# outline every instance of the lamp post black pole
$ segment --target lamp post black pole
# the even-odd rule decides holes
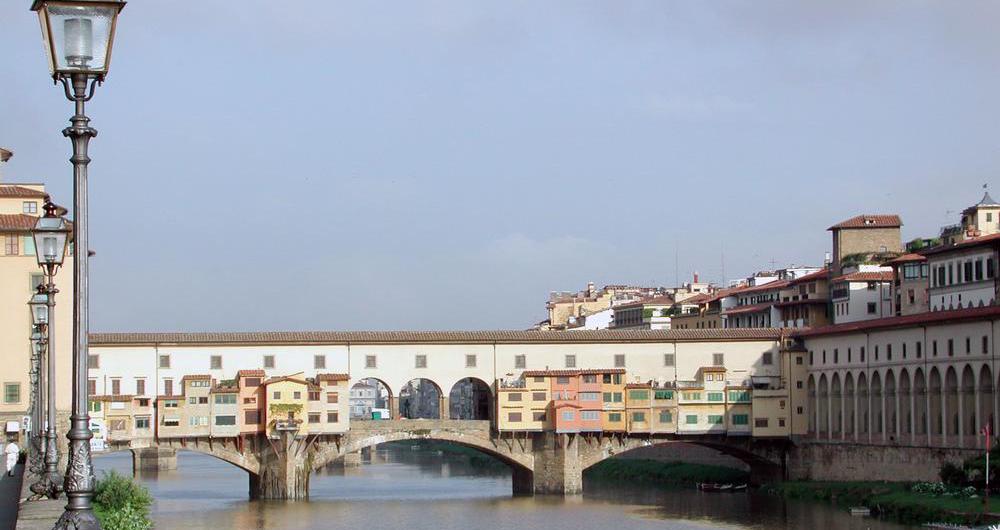
[[[31,411],[31,445],[29,465],[29,471],[31,475],[40,478],[44,470],[44,452],[42,424],[42,412],[44,405],[42,398],[41,379],[41,359],[44,347],[44,337],[40,334],[41,325],[37,326],[39,337],[32,345],[30,379],[32,396]]]
[[[100,525],[91,509],[95,480],[91,455],[88,404],[89,319],[88,306],[89,250],[87,185],[88,149],[90,139],[98,132],[89,126],[89,119],[85,114],[85,104],[92,96],[97,80],[84,74],[71,74],[71,80],[61,77],[68,100],[75,102],[75,113],[71,119],[71,125],[62,131],[71,140],[73,151],[71,161],[74,169],[73,230],[74,241],[73,364],[71,427],[67,435],[69,442],[69,457],[65,479],[65,490],[68,500],[64,513],[55,525],[55,529],[100,530]]]
[[[55,293],[58,292],[54,284],[54,271],[51,267],[46,272],[46,287],[48,314],[46,328],[46,336],[48,357],[47,368],[47,382],[48,392],[47,415],[48,428],[46,434],[45,479],[49,486],[48,497],[52,499],[57,499],[61,491],[63,478],[58,472],[58,450],[56,428],[56,367],[54,333],[54,323]]]

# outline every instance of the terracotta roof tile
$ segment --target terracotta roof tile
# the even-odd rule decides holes
[[[1000,306],[986,306],[976,308],[941,311],[927,312],[897,317],[893,317],[826,326],[801,330],[792,332],[792,336],[809,337],[830,335],[857,332],[875,331],[885,329],[893,329],[940,323],[948,323],[971,320],[981,320],[1000,316]]]
[[[897,228],[903,225],[900,216],[893,214],[863,214],[851,218],[831,226],[828,230],[848,228]]]
[[[652,387],[651,383],[647,382],[645,383],[630,383],[625,385],[625,389],[651,389]]]
[[[0,214],[0,231],[29,231],[33,229],[36,223],[37,217],[25,214]]]
[[[953,245],[940,245],[924,250],[919,253],[925,256],[933,255],[950,251],[996,244],[1000,239],[1000,233],[978,237],[964,240]]]
[[[333,373],[322,373],[315,376],[316,381],[329,381],[333,382],[342,381],[346,381],[350,379],[350,376],[347,374]]]
[[[266,374],[263,369],[245,369],[237,371],[236,378],[247,377],[264,377]]]
[[[772,306],[777,304],[777,302],[763,302],[765,303],[752,304],[734,307],[726,310],[723,314],[730,315],[736,315],[740,314],[760,312],[768,309]]]
[[[35,198],[44,199],[47,195],[45,192],[23,186],[15,185],[0,185],[0,198]]]
[[[522,372],[522,376],[527,377],[567,377],[580,375],[580,370],[570,369],[564,370],[529,370]]]
[[[443,344],[460,343],[464,344],[575,343],[606,343],[730,341],[735,340],[775,340],[781,335],[779,330],[767,328],[746,328],[734,329],[718,328],[713,329],[641,330],[582,330],[570,332],[548,331],[324,331],[304,332],[240,332],[94,333],[90,335],[90,343],[94,346],[175,344],[180,345],[234,344],[313,344],[336,345],[359,344]]]
[[[609,368],[607,369],[584,369],[580,370],[580,374],[591,375],[616,374],[625,374],[625,369],[619,368]]]
[[[800,277],[789,281],[787,286],[793,286],[802,283],[821,279],[829,277],[830,271],[826,269],[824,269]]]
[[[205,374],[190,374],[182,376],[181,381],[190,380],[210,380],[212,379],[211,375]]]
[[[926,261],[926,257],[920,254],[914,253],[908,253],[897,257],[884,263],[884,265],[889,266],[906,263],[913,262],[921,262]]]
[[[871,272],[856,272],[841,276],[832,279],[831,282],[835,283],[840,282],[867,282],[892,281],[896,278],[892,271],[873,271]]]

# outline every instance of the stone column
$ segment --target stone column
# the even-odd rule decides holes
[[[957,447],[961,448],[964,447],[964,422],[965,418],[964,414],[964,395],[966,391],[959,380],[957,392],[958,421],[957,428]]]
[[[975,443],[975,448],[983,448],[983,437],[978,434],[982,424],[983,418],[981,417],[982,403],[981,381],[977,379],[981,376],[977,374],[975,378],[973,393],[974,391],[975,413],[975,423],[974,427],[977,434],[974,435]]]
[[[359,467],[362,463],[362,455],[360,451],[357,452],[347,453],[342,460],[343,466],[346,467]]]
[[[450,418],[449,407],[449,398],[442,393],[440,396],[439,407],[439,419],[446,420]]]
[[[133,461],[133,474],[138,475],[144,472],[157,472],[177,469],[177,453],[176,449],[155,447],[148,447],[150,448],[132,449]]]
[[[279,439],[272,439],[263,445],[260,456],[260,471],[259,476],[250,475],[251,498],[289,500],[307,499],[309,494],[309,481],[311,473],[311,459],[304,452],[302,446],[306,443],[304,438],[297,438],[297,431],[279,431]]]
[[[534,468],[533,473],[533,488],[535,494],[556,495],[573,495],[582,493],[582,464],[579,452],[579,445],[578,436],[574,434],[559,434],[551,432],[546,432],[533,439]]]

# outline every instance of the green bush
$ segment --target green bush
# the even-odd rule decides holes
[[[153,526],[149,518],[149,510],[153,500],[147,488],[112,470],[110,473],[105,473],[95,486],[94,503],[95,513],[99,519],[104,530],[147,530]]]
[[[149,530],[153,527],[152,523],[144,513],[130,505],[126,504],[124,507],[104,514],[101,518],[101,525],[103,530]]]
[[[941,480],[946,484],[956,486],[964,485],[967,480],[967,476],[965,470],[958,466],[950,462],[947,462],[941,466],[939,473]]]

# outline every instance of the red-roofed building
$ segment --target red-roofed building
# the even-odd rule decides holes
[[[926,257],[930,277],[928,291],[930,311],[934,311],[987,306],[997,304],[998,276],[997,265],[1000,261],[1000,233],[962,240],[952,245],[943,245],[922,251],[921,254]]]
[[[909,253],[884,263],[893,269],[893,279],[891,296],[893,304],[893,316],[901,316],[915,314],[929,311],[929,268],[926,257],[920,254]]]
[[[883,318],[893,315],[892,288],[894,277],[893,269],[876,265],[860,265],[854,270],[830,279],[831,297],[834,323],[844,323]]]
[[[850,265],[856,256],[899,254],[903,252],[901,233],[902,222],[899,216],[894,214],[866,214],[856,216],[831,226],[828,230],[832,232],[833,270],[835,275],[843,274],[845,266]]]
[[[827,268],[802,276],[791,281],[780,291],[780,301],[776,304],[778,320],[775,327],[794,328],[821,326],[831,323],[829,312],[830,292],[829,288],[830,272]]]

